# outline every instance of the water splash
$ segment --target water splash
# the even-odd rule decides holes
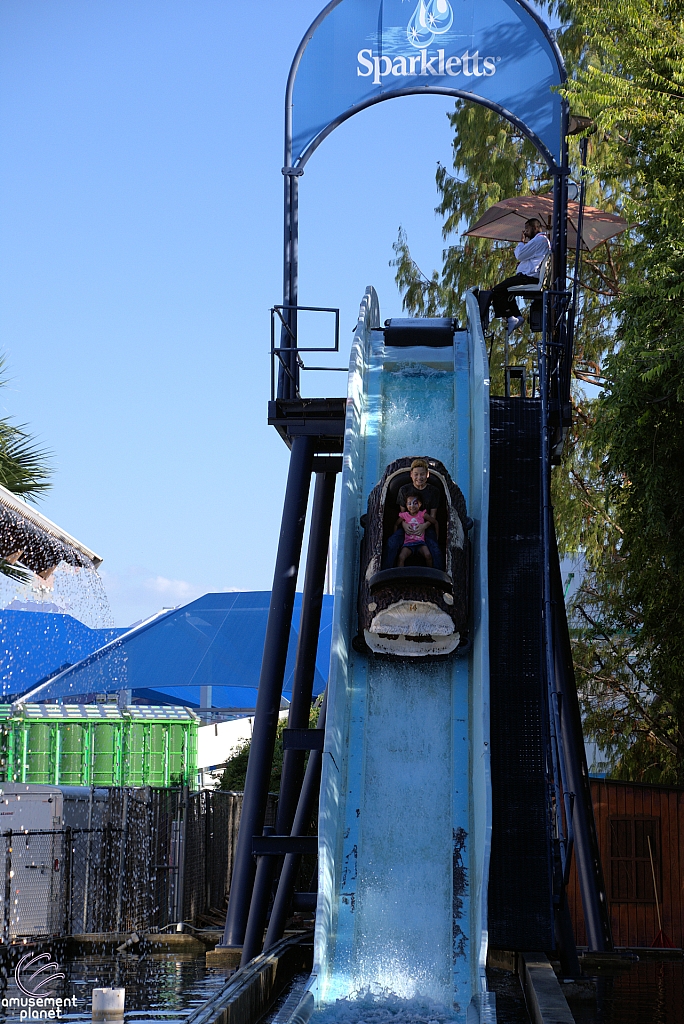
[[[444,380],[448,377],[452,381],[454,373],[450,370],[443,370],[419,362],[409,361],[408,362],[397,364],[393,364],[393,369],[384,371],[391,376],[397,376],[404,379],[412,379],[417,378],[425,380]]]
[[[435,1005],[447,1005],[453,993],[452,915],[443,909],[451,905],[451,810],[452,752],[450,715],[444,711],[450,695],[449,668],[442,662],[418,669],[412,664],[377,662],[368,667],[365,729],[374,739],[366,750],[359,832],[359,862],[355,881],[355,942],[353,951],[342,954],[323,998],[376,995],[401,1001],[421,999]],[[416,863],[424,866],[417,874]]]
[[[424,998],[403,998],[388,991],[374,991],[369,989],[350,998],[339,999],[315,1012],[311,1019],[312,1024],[444,1024],[457,1020],[457,1011],[451,1010],[432,1000]]]
[[[387,464],[397,457],[426,455],[439,459],[449,465],[453,456],[453,432],[448,425],[452,423],[454,412],[454,380],[453,373],[413,362],[406,362],[393,371],[387,371],[387,383],[383,385],[381,412],[383,431],[382,461]],[[429,451],[425,452],[426,423],[439,423],[444,425],[444,429],[431,445]]]
[[[95,569],[70,565],[62,561],[46,581],[34,574],[28,583],[20,583],[0,574],[0,609],[20,610],[69,614],[90,628],[108,628],[114,625],[111,610],[102,579]]]

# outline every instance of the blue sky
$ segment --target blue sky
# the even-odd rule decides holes
[[[230,0],[3,0],[0,10],[0,198],[3,229],[0,245],[0,347],[8,359],[12,382],[0,396],[1,411],[28,425],[54,453],[54,485],[40,509],[104,557],[102,573],[118,626],[213,589],[270,589],[288,452],[265,418],[269,386],[269,306],[281,300],[282,160],[283,97],[287,71],[298,41],[320,8],[320,0],[262,0],[256,25],[250,7]],[[450,159],[446,97],[411,97],[375,106],[339,128],[311,160],[301,184],[301,303],[341,307],[344,363],[363,290],[371,282],[379,290],[383,317],[401,312],[389,262],[399,225],[405,226],[419,261],[429,270],[441,260],[440,224],[434,214],[436,162]],[[308,394],[340,393],[344,374],[308,385]]]
[[[269,386],[269,306],[281,300],[283,97],[289,61],[322,0],[264,0],[252,6],[227,0],[5,0],[0,6],[0,199],[3,230],[0,245],[0,347],[7,355],[12,382],[0,395],[1,412],[27,424],[54,453],[54,485],[40,509],[104,558],[102,573],[118,626],[216,589],[270,589],[289,452],[265,420]],[[437,160],[450,161],[449,99],[435,96],[405,98],[377,105],[342,125],[314,155],[301,182],[301,304],[341,307],[344,363],[364,286],[377,286],[383,318],[402,312],[389,261],[400,224],[407,230],[414,254],[426,272],[440,264],[442,245],[434,181]],[[308,395],[341,393],[343,374],[306,385]]]

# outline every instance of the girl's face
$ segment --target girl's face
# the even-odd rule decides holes
[[[419,512],[421,508],[421,504],[420,500],[416,497],[407,497],[406,509],[411,515],[415,515]]]

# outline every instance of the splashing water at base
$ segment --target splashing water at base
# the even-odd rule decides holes
[[[33,574],[29,583],[20,583],[0,574],[0,609],[19,610],[68,614],[92,629],[108,628],[114,625],[111,610],[102,579],[94,568],[72,566],[62,561],[47,580]]]
[[[311,1020],[312,1024],[444,1024],[457,1020],[457,1012],[446,1008],[440,1004],[429,999],[419,997],[411,998],[402,998],[389,992],[374,992],[368,990],[359,993],[355,998],[340,999],[320,1009],[313,1014]]]

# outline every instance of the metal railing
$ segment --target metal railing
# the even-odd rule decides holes
[[[2,942],[6,944],[22,939],[99,932],[129,932],[167,921],[164,906],[159,906],[158,867],[153,858],[155,844],[152,836],[108,824],[100,829],[79,829],[7,831],[0,836],[0,878],[4,883]]]
[[[281,384],[284,377],[290,380],[296,397],[300,399],[299,380],[299,371],[340,372],[348,372],[348,366],[306,366],[299,353],[339,353],[340,323],[340,313],[338,308],[328,307],[315,307],[292,305],[275,305],[270,309],[271,321],[271,400],[276,399],[276,380],[278,384],[278,397],[281,397]],[[299,346],[297,336],[297,315],[300,311],[335,314],[335,337],[333,346]],[[280,322],[281,345],[276,345],[276,321]],[[288,314],[287,318],[282,314],[285,310]]]

